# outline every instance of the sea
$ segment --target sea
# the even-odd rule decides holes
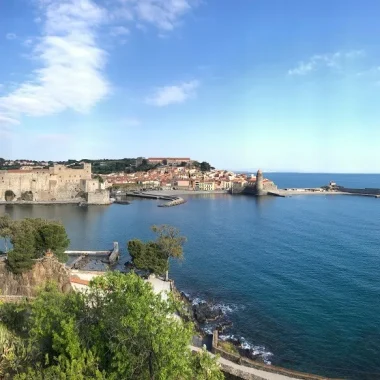
[[[225,339],[234,338],[267,363],[310,373],[337,378],[360,379],[380,379],[380,199],[357,196],[323,195],[299,195],[287,198],[269,197],[233,196],[225,194],[187,196],[187,203],[178,207],[164,208],[156,207],[162,201],[133,199],[131,205],[121,205],[80,207],[72,205],[0,205],[0,214],[7,213],[13,218],[38,217],[60,220],[65,224],[71,242],[70,247],[77,250],[110,249],[113,241],[118,241],[122,248],[121,265],[129,259],[125,244],[132,238],[152,239],[151,224],[169,224],[178,227],[187,238],[184,260],[171,262],[170,275],[178,288],[188,294],[195,300],[205,300],[221,307],[234,325],[223,334]],[[380,175],[269,173],[265,176],[271,179],[281,188],[322,186],[332,181],[347,187],[380,187]]]

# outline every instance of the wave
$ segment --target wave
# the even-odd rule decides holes
[[[243,337],[237,337],[233,334],[225,335],[219,335],[219,339],[223,341],[228,341],[232,342],[238,346],[238,347],[247,352],[249,357],[253,359],[260,359],[266,364],[271,365],[272,363],[271,361],[274,355],[273,353],[268,350],[265,346],[252,344]]]
[[[224,315],[226,314],[230,314],[235,312],[240,311],[245,309],[245,306],[235,305],[237,304],[216,303],[211,302],[213,301],[208,301],[198,296],[193,297],[190,293],[182,292],[182,293],[191,303],[194,306],[204,303],[208,304],[212,310],[221,310]]]
[[[243,337],[234,335],[233,333],[232,322],[229,326],[229,315],[244,310],[246,306],[233,304],[208,301],[198,295],[194,296],[189,293],[183,292],[182,293],[190,303],[194,306],[205,303],[209,305],[212,310],[219,310],[222,312],[222,316],[217,320],[204,323],[200,327],[205,334],[212,334],[214,330],[221,326],[221,324],[226,323],[226,328],[219,335],[219,339],[225,341],[229,341],[245,352],[247,357],[255,360],[259,360],[266,364],[271,365],[274,354],[268,350],[265,346],[261,345],[253,344]]]

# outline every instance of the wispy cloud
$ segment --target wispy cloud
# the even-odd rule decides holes
[[[110,86],[103,76],[102,72],[105,62],[106,53],[96,45],[95,34],[95,28],[104,21],[105,13],[90,0],[82,0],[78,2],[74,0],[42,0],[40,4],[44,21],[44,33],[39,43],[34,47],[33,58],[40,64],[40,68],[33,72],[33,80],[23,83],[16,89],[5,97],[0,97],[0,113],[2,117],[15,119],[22,114],[33,116],[42,116],[62,111],[66,109],[71,109],[81,112],[85,112],[110,92]]]
[[[24,46],[31,48],[31,57],[38,68],[32,72],[29,80],[19,84],[0,97],[0,115],[3,124],[14,124],[23,116],[44,116],[68,110],[87,112],[111,92],[111,86],[105,76],[105,66],[108,54],[101,46],[97,37],[99,25],[108,27],[109,33],[123,43],[130,32],[130,24],[137,28],[151,25],[159,29],[159,33],[171,31],[180,24],[181,18],[195,7],[201,0],[111,0],[107,7],[94,0],[34,0],[38,7],[38,12],[35,22],[41,29],[41,35],[30,37],[23,42]],[[163,88],[157,99],[157,104],[166,104],[182,102],[191,95],[197,86],[197,82],[190,82],[177,86]],[[10,39],[18,37],[13,33],[8,33],[7,38]]]
[[[123,26],[114,26],[116,27],[112,27],[110,32],[111,36],[117,37],[118,36],[123,36],[128,35],[130,34],[130,30],[127,28]]]
[[[146,99],[146,103],[159,107],[167,106],[171,104],[177,104],[182,103],[196,95],[196,91],[200,84],[198,80],[194,80],[189,82],[184,82],[178,85],[166,86],[157,88],[152,96]]]
[[[132,19],[138,22],[142,22],[153,25],[159,29],[166,31],[171,31],[180,23],[180,19],[198,5],[200,1],[198,0],[118,0],[122,12],[118,14],[124,15],[130,20]]]
[[[7,33],[6,35],[6,39],[11,40],[13,40],[17,38],[17,35],[14,33]]]
[[[27,38],[22,44],[24,45],[22,46],[28,47],[32,46],[34,41],[32,38]]]
[[[0,113],[0,126],[16,125],[20,124],[18,120],[10,117],[4,116],[3,117]]]
[[[292,69],[288,70],[288,75],[293,76],[301,76],[309,74],[323,67],[328,68],[335,69],[339,69],[345,61],[357,58],[364,56],[364,51],[360,50],[353,50],[346,52],[338,52],[330,54],[315,55],[309,58],[308,60],[299,62],[297,66]]]

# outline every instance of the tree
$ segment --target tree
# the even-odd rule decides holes
[[[31,269],[34,263],[32,260],[36,258],[35,253],[35,238],[36,240],[35,230],[28,220],[23,220],[12,224],[12,236],[11,241],[14,248],[8,252],[7,257],[7,262],[9,266],[13,273],[18,274],[22,273]]]
[[[60,262],[67,262],[68,257],[65,251],[69,245],[70,241],[68,238],[66,231],[63,225],[59,223],[55,222],[49,222],[47,225],[43,225],[36,229],[36,249],[38,253],[38,256],[42,257],[46,253],[44,252],[50,251],[55,254]]]
[[[220,370],[211,357],[195,359],[190,350],[190,345],[193,332],[193,325],[173,316],[178,306],[171,296],[166,300],[154,293],[151,285],[132,273],[126,274],[112,272],[106,275],[95,278],[90,284],[88,292],[63,294],[58,292],[56,288],[50,283],[27,308],[28,328],[23,330],[26,335],[24,340],[31,349],[27,360],[22,367],[18,367],[18,375],[13,378],[20,380],[31,380],[61,379],[74,380],[105,379],[114,380],[123,379],[190,380],[197,379],[220,380]],[[2,318],[5,328],[10,319]]]
[[[156,242],[158,246],[165,256],[168,263],[170,258],[183,259],[183,246],[186,241],[186,237],[180,235],[179,229],[169,225],[153,225],[151,228],[153,232],[157,235]],[[166,280],[168,280],[168,269],[166,272]]]
[[[165,273],[168,269],[168,261],[165,254],[160,248],[156,242],[150,242],[144,243],[137,239],[135,239],[128,242],[128,250],[131,256],[132,261],[136,268],[149,271],[149,272],[161,275]]]
[[[206,172],[211,170],[211,165],[207,162],[204,162],[200,163],[200,169],[202,172]]]
[[[168,161],[169,160],[166,159],[162,160],[163,165],[166,165],[164,166],[168,165]]]
[[[67,261],[67,256],[65,252],[69,244],[69,240],[66,232],[64,226],[57,222],[44,220],[45,219],[33,219],[27,218],[23,220],[12,222],[10,226],[10,240],[13,246],[12,250],[8,252],[7,261],[11,270],[15,273],[19,274],[31,269],[33,265],[33,260],[43,257],[48,250],[55,254],[61,262]]]

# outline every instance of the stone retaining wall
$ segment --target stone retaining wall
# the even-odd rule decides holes
[[[226,359],[242,366],[253,368],[264,371],[282,375],[297,379],[310,380],[334,380],[329,378],[321,376],[304,373],[283,368],[270,365],[267,365],[263,363],[257,362],[241,356],[227,352],[218,346],[218,331],[215,330],[213,333],[212,346],[212,353],[217,354]],[[256,379],[249,377],[241,377],[243,378]]]

